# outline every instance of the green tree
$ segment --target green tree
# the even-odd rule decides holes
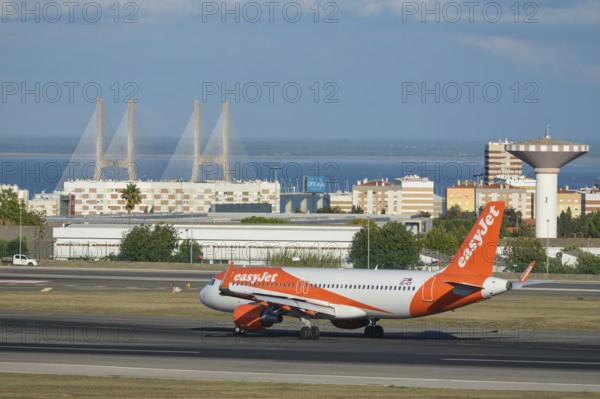
[[[457,227],[450,231],[450,234],[454,236],[457,244],[457,249],[467,236],[470,230],[466,227],[461,225],[462,226],[457,226]]]
[[[21,221],[22,225],[31,226],[38,226],[43,224],[43,220],[41,216],[33,212],[29,212],[23,202],[18,199],[17,193],[9,189],[0,190],[0,225],[9,226],[19,225],[19,221]]]
[[[437,251],[441,253],[450,255],[455,253],[458,250],[459,244],[458,238],[453,234],[447,232],[443,227],[439,226],[434,226],[423,238],[422,243],[423,247],[429,249],[433,251]]]
[[[328,206],[324,206],[324,207],[317,209],[316,213],[338,214],[344,213],[340,207],[338,206],[334,207]]]
[[[448,209],[444,218],[442,219],[449,220],[459,220],[462,218],[463,214],[464,213],[459,205],[455,205]]]
[[[581,252],[576,265],[576,269],[578,273],[585,274],[600,274],[600,257],[599,257],[587,252]]]
[[[377,227],[377,223],[373,219],[369,218],[355,218],[345,223],[351,225],[360,225],[364,227],[368,226],[366,225],[368,224],[373,228]]]
[[[124,233],[120,250],[119,259],[126,261],[167,262],[172,262],[178,240],[178,233],[172,225],[158,224],[151,229],[149,225],[139,225]]]
[[[352,206],[350,213],[353,214],[363,214],[364,212],[363,208],[359,206],[353,205]]]
[[[15,254],[19,254],[19,238],[17,237],[8,241],[0,240],[0,257],[11,257]],[[21,243],[21,254],[29,254],[28,243],[26,237],[23,237]]]
[[[518,237],[516,238],[512,238],[508,240],[505,249],[505,255],[507,258],[507,268],[512,271],[519,272],[524,271],[531,261],[545,258],[546,254],[545,250],[540,241],[534,238],[522,237]]]
[[[182,263],[190,263],[190,255],[191,257],[191,263],[201,263],[202,259],[198,257],[202,255],[202,249],[201,245],[194,240],[186,239],[179,245],[177,253],[174,256],[174,261]],[[190,251],[190,245],[191,247],[191,254]]]
[[[370,240],[370,261],[371,267],[388,268],[405,268],[419,263],[420,245],[417,239],[405,226],[400,223],[394,222],[388,222],[382,227],[372,227],[368,229],[364,227],[356,233],[353,239],[352,248],[350,252],[349,259],[357,268],[366,268],[368,263],[367,248],[368,250]]]
[[[589,237],[596,238],[600,238],[600,211],[596,211],[586,215],[586,219],[585,223],[586,229],[585,235]]]
[[[557,220],[557,237],[569,237],[573,236],[576,232],[577,227],[573,219],[571,209],[572,208],[568,207],[566,212],[563,210]]]
[[[290,223],[288,221],[284,219],[271,217],[255,216],[249,216],[251,217],[242,218],[241,223],[246,224],[286,224]]]
[[[517,231],[516,234],[517,237],[526,237],[533,238],[535,237],[535,233],[534,229],[532,225],[527,223],[520,223]]]
[[[443,227],[447,232],[455,236],[459,244],[463,241],[466,236],[477,219],[475,212],[466,211],[462,211],[458,205],[455,205],[447,211],[446,215],[444,215],[434,220],[434,227],[439,226]]]
[[[126,209],[128,213],[128,223],[131,224],[131,212],[134,210],[135,206],[141,203],[141,192],[137,186],[132,183],[128,183],[126,188],[121,190],[121,198],[126,201]]]

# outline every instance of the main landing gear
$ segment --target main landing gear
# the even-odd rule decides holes
[[[382,338],[384,335],[384,330],[382,326],[376,324],[376,323],[378,319],[370,319],[370,325],[366,326],[364,332],[365,337],[374,338]]]
[[[320,331],[318,327],[314,326],[311,327],[310,322],[310,320],[305,318],[300,318],[300,322],[301,321],[306,325],[300,329],[299,334],[299,338],[302,340],[312,339],[316,340],[319,339],[320,335]]]

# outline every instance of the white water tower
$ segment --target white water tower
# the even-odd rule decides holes
[[[547,130],[545,137],[506,145],[506,150],[534,168],[537,180],[536,191],[535,217],[536,221],[536,238],[557,238],[557,195],[558,183],[557,178],[561,167],[589,152],[589,145],[565,141],[551,138]]]

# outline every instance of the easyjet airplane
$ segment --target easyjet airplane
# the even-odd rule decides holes
[[[285,267],[281,268],[259,267],[249,267],[235,268],[231,262],[228,269],[214,277],[201,291],[199,295],[201,302],[212,309],[233,313],[236,334],[265,329],[282,322],[284,316],[298,318],[306,325],[300,329],[300,339],[318,339],[320,330],[311,324],[312,319],[328,319],[336,327],[344,329],[355,329],[365,327],[365,337],[383,337],[384,329],[376,323],[382,319],[410,318],[430,315],[451,310],[484,300],[524,285],[535,262],[531,264],[520,280],[514,283],[501,278],[493,277],[492,272],[505,204],[501,202],[490,202],[482,213],[449,265],[440,272],[401,270],[328,269]]]

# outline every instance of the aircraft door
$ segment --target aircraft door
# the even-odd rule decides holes
[[[436,278],[437,277],[432,277],[426,281],[422,288],[422,300],[425,302],[433,302],[434,298],[434,286]]]

